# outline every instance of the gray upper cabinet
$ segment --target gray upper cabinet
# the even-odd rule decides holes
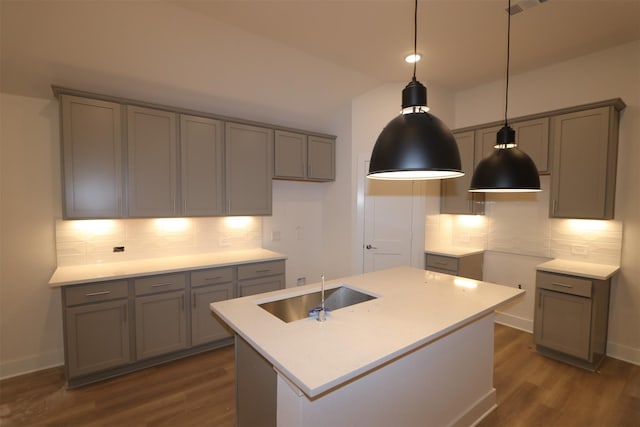
[[[441,207],[440,212],[444,214],[484,214],[484,194],[480,193],[470,193],[468,191],[475,166],[480,159],[476,159],[475,131],[468,131],[454,134],[460,154],[463,172],[466,174],[461,177],[441,180]],[[480,157],[480,148],[478,143],[477,157]]]
[[[289,179],[298,179],[303,180],[306,176],[307,163],[306,159],[307,155],[307,135],[277,130],[276,129],[274,143],[274,178]]]
[[[613,219],[618,139],[618,111],[614,105],[602,107],[555,116],[551,120],[551,133],[553,140],[553,159],[550,216],[562,218]]]
[[[62,95],[61,106],[64,189],[64,218],[69,219],[94,218],[118,218],[123,216],[122,195],[122,153],[121,108],[119,104],[67,95]]]
[[[224,195],[224,164],[223,123],[217,120],[186,115],[180,115],[181,184],[182,212],[185,216],[216,216],[225,214]]]
[[[303,134],[279,130],[276,129],[274,147],[274,178],[283,179],[317,181],[335,181],[335,139],[316,136],[308,136]]]
[[[516,131],[516,142],[519,148],[528,155],[534,162],[540,174],[549,173],[549,119],[545,117],[537,119],[510,123],[510,126]],[[480,160],[489,156],[495,148],[497,133],[502,126],[495,126],[493,127],[480,129],[476,131],[476,136],[481,152]]]
[[[272,209],[272,182],[273,144],[274,138],[272,129],[242,124],[227,122],[225,126],[225,142],[227,215],[271,215]]]
[[[128,106],[128,205],[130,217],[168,217],[176,215],[177,157],[176,113],[133,106]]]
[[[313,136],[309,136],[307,144],[307,177],[309,180],[324,181],[330,181],[335,180],[335,139]]]

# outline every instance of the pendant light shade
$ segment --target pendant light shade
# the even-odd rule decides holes
[[[496,148],[491,155],[481,161],[475,169],[471,182],[469,192],[536,192],[541,191],[539,177],[536,165],[530,157],[518,148],[515,139],[515,132],[508,124],[507,118],[508,104],[510,44],[510,33],[511,1],[508,1],[507,62],[505,100],[505,120],[504,125],[497,134]]]
[[[370,163],[368,178],[396,180],[418,180],[451,178],[463,175],[458,147],[451,132],[443,122],[433,115],[428,113],[426,87],[415,79],[416,64],[414,62],[414,72],[412,80],[402,91],[402,113],[389,122],[378,137],[372,152]],[[414,54],[416,53],[417,15],[417,0],[415,1]]]

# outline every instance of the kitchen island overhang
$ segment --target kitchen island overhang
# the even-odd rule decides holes
[[[319,285],[315,284],[210,304],[212,310],[278,372],[278,425],[292,425],[284,421],[288,413],[301,416],[315,412],[340,395],[356,392],[359,386],[401,369],[393,375],[405,377],[401,381],[403,386],[415,381],[415,392],[430,393],[429,388],[419,385],[425,379],[413,381],[411,372],[401,373],[418,360],[438,368],[432,375],[450,377],[453,383],[464,386],[457,374],[466,376],[466,385],[476,377],[485,378],[477,390],[483,390],[477,398],[495,393],[492,383],[493,333],[493,309],[523,294],[523,290],[407,267],[391,269],[328,281],[326,287],[347,286],[378,298],[330,312],[326,322],[319,322],[312,318],[286,323],[261,308],[259,304],[319,290]],[[460,416],[458,407],[439,418],[447,424]],[[286,398],[287,388],[307,402],[294,404],[292,398]],[[465,356],[458,363],[472,366],[459,370],[452,362],[461,355]],[[349,418],[344,411],[332,410],[342,421]],[[359,400],[366,399],[362,390],[358,390]],[[381,402],[371,401],[366,406],[377,405]],[[433,391],[443,394],[443,388],[439,387]],[[377,415],[373,421],[385,418]],[[435,406],[448,406],[442,402]]]

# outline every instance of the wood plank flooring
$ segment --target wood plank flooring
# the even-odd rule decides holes
[[[61,367],[0,381],[0,427],[43,426],[235,426],[234,357],[233,347],[228,347],[73,390],[67,390]],[[480,423],[479,427],[512,426],[640,427],[640,367],[613,359],[606,359],[598,373],[592,373],[545,358],[534,352],[531,334],[496,324],[495,333],[494,384],[497,390],[498,408]]]

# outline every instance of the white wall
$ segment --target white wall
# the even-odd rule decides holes
[[[514,117],[620,97],[628,106],[621,115],[620,128],[615,220],[623,222],[621,271],[614,280],[612,287],[608,345],[608,353],[613,356],[640,364],[640,261],[640,206],[637,187],[640,183],[640,145],[640,42],[636,41],[610,49],[512,77],[510,83],[510,116]],[[499,120],[503,114],[504,81],[498,81],[455,94],[455,127],[464,127]],[[489,255],[489,267],[485,279],[507,284],[517,283],[521,276],[517,269],[508,269],[512,274],[497,273],[501,269],[490,267],[497,257]],[[527,262],[519,255],[499,256],[501,265],[520,265]],[[531,272],[527,270],[522,279],[530,282]],[[532,307],[526,311],[532,314]]]

